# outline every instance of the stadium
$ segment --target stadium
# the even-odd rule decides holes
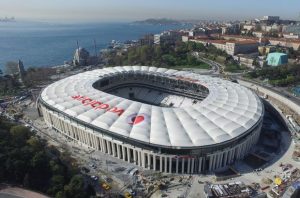
[[[264,112],[263,104],[257,95],[239,84],[217,78],[201,75],[186,71],[179,71],[171,69],[142,66],[118,66],[89,71],[68,77],[58,81],[46,87],[42,92],[38,101],[38,107],[46,123],[56,131],[86,147],[94,149],[144,168],[167,173],[185,173],[189,174],[210,172],[227,166],[244,157],[258,141],[262,124]]]

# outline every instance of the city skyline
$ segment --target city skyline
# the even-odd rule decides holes
[[[49,1],[27,0],[25,5],[22,0],[0,0],[1,6],[0,10],[2,17],[9,16],[13,16],[20,20],[56,21],[89,22],[99,21],[101,22],[142,20],[148,18],[192,19],[205,20],[209,19],[216,20],[241,20],[253,18],[258,18],[264,15],[277,15],[285,19],[290,19],[299,20],[300,2],[296,0],[291,0],[287,3],[279,0],[265,0],[262,2],[258,0],[247,1],[225,0],[204,0],[200,1],[192,0],[183,1],[175,0],[167,0],[161,1],[155,0],[151,1],[128,0],[126,1],[114,0],[110,1],[96,0],[73,0],[72,3],[55,0]]]

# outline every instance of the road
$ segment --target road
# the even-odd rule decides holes
[[[212,69],[211,70],[210,75],[219,75],[220,73],[220,68],[222,68],[222,65],[214,61],[207,59],[203,57],[197,56],[198,59],[203,62],[211,66]]]
[[[214,72],[214,74],[219,74],[220,72],[220,68],[224,67],[220,64],[214,61],[207,59],[203,57],[199,57],[199,61],[200,60],[208,64],[212,67],[212,69]]]
[[[238,79],[249,82],[262,87],[278,94],[290,100],[300,106],[300,98],[293,95],[289,92],[284,89],[279,87],[275,87],[268,85],[255,81],[248,79],[243,78],[242,75],[244,73],[231,73],[227,72],[227,76],[232,79]],[[208,64],[212,67],[212,71],[211,75],[220,77],[221,74],[219,69],[225,67],[217,62],[201,57],[198,56],[198,59]]]
[[[241,80],[249,82],[262,87],[271,91],[277,94],[282,96],[283,97],[284,97],[300,106],[300,98],[293,95],[285,90],[284,89],[270,86],[264,84],[256,81],[251,80],[236,76],[236,78]]]

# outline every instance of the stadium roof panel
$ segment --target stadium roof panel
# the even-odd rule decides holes
[[[237,137],[248,131],[259,122],[263,113],[262,103],[256,94],[246,88],[234,83],[217,78],[200,75],[185,71],[178,71],[171,69],[142,66],[119,66],[84,72],[61,80],[50,85],[43,90],[41,97],[44,103],[64,113],[81,121],[101,129],[108,130],[112,133],[121,137],[128,138],[149,144],[160,145],[160,146],[185,147],[203,146],[221,143]],[[109,76],[121,73],[125,71],[130,72],[148,72],[167,77],[181,79],[187,79],[199,84],[205,85],[209,91],[208,96],[202,101],[194,105],[174,108],[159,107],[141,103],[123,98],[95,89],[92,85],[103,77],[100,76]],[[84,97],[78,99],[75,97]]]

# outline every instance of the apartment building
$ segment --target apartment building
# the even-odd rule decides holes
[[[218,40],[200,39],[189,39],[189,41],[200,43],[201,43],[206,46],[211,45],[212,45],[221,50],[226,51],[226,53],[230,55],[234,55],[242,53],[250,53],[257,52],[258,50],[258,42],[253,40],[243,40],[239,41],[235,40]]]

